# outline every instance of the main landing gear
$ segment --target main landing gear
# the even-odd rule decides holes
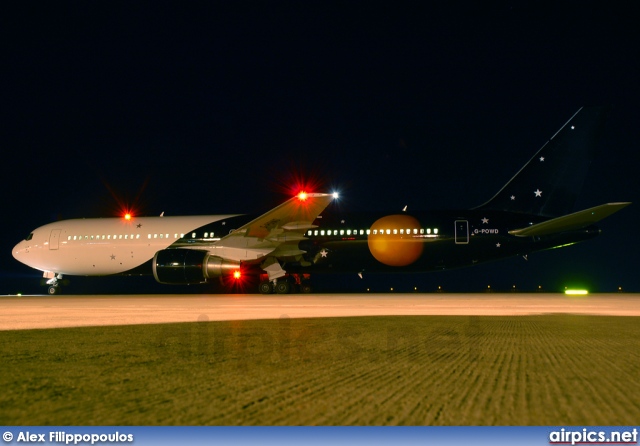
[[[261,294],[270,294],[274,293],[279,294],[287,294],[299,292],[302,293],[311,293],[312,289],[309,279],[296,274],[292,274],[277,280],[270,281],[267,279],[260,282],[258,289]]]

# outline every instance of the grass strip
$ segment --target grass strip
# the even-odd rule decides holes
[[[0,425],[591,425],[637,424],[640,417],[640,355],[637,341],[640,337],[640,318],[566,315],[518,316],[439,316],[336,318],[214,322],[56,329],[0,332],[0,389]]]

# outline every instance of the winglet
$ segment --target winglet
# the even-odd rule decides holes
[[[607,217],[631,204],[630,202],[622,202],[618,203],[609,203],[598,206],[560,217],[549,220],[528,227],[507,231],[512,235],[520,237],[541,236],[565,231],[581,229],[591,225]]]

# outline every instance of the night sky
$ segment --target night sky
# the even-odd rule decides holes
[[[640,52],[640,16],[612,2],[561,2],[507,1],[467,3],[454,1],[442,4],[389,2],[385,7],[362,2],[157,2],[23,2],[0,10],[2,41],[1,97],[2,223],[0,294],[46,291],[39,287],[40,273],[13,260],[10,249],[34,228],[58,219],[117,216],[123,207],[133,207],[139,215],[174,215],[264,212],[290,197],[300,182],[317,191],[340,191],[343,210],[466,209],[486,202],[582,105],[611,105],[609,120],[575,210],[615,201],[637,202],[600,223],[602,236],[573,247],[448,272],[374,277],[326,276],[323,289],[423,290],[482,291],[485,287],[558,290],[566,286],[583,286],[595,291],[640,291],[638,240],[633,229],[640,216],[638,161]],[[63,292],[183,292],[186,288],[159,285],[149,278],[75,279]],[[207,292],[205,287],[190,287],[195,292]]]

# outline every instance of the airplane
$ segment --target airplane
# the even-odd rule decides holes
[[[310,276],[316,273],[351,272],[359,275],[378,272],[425,272],[464,267],[513,256],[527,257],[532,252],[571,245],[601,234],[595,223],[627,206],[631,202],[614,202],[571,213],[585,177],[603,127],[607,110],[602,107],[582,107],[536,153],[496,195],[482,205],[466,210],[398,212],[343,213],[330,204],[338,198],[337,194],[302,192],[260,216],[240,215],[174,216],[60,220],[37,228],[13,248],[13,256],[20,262],[43,272],[50,294],[59,293],[63,276],[87,276],[152,274],[158,282],[165,284],[196,284],[225,279],[240,279],[246,275],[260,276],[258,291],[263,294],[276,293],[311,292]]]

